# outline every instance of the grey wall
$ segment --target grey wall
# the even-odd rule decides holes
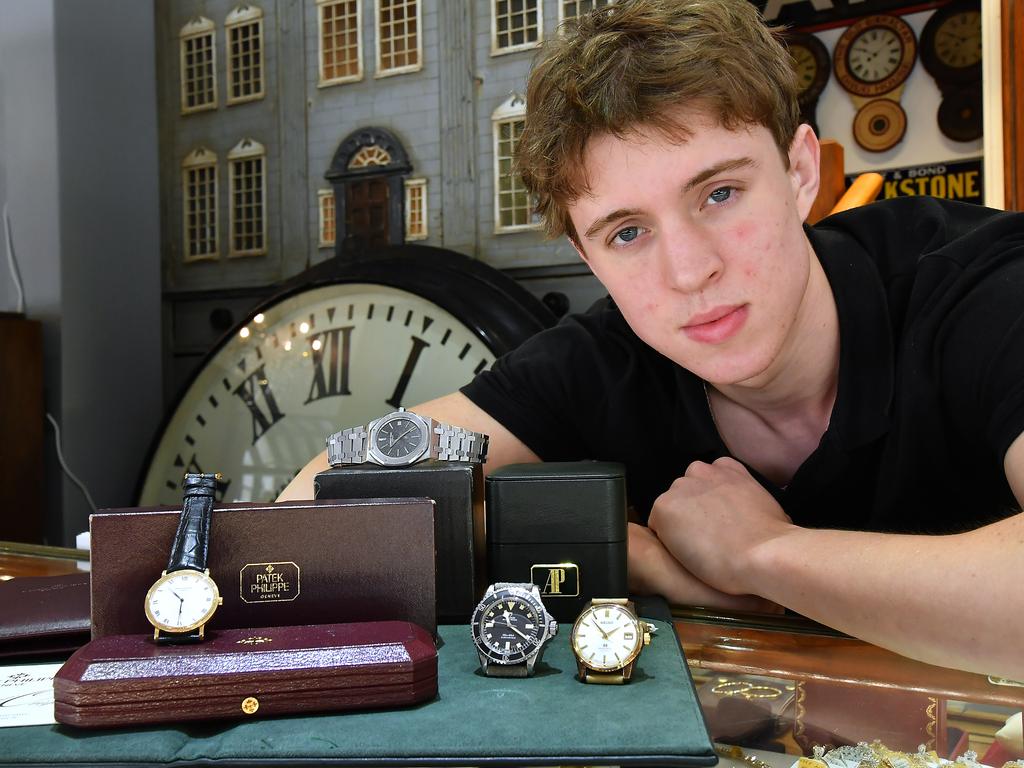
[[[159,229],[153,7],[133,0],[93,0],[87,4],[63,0],[4,0],[0,47],[0,203],[8,203],[25,291],[27,315],[44,323],[45,406],[62,426],[65,458],[101,507],[133,504],[135,480],[161,415]],[[87,529],[88,507],[76,488],[61,478],[52,448],[47,457],[48,543],[71,544],[76,533]],[[5,263],[0,270],[0,309],[14,309],[14,291]]]

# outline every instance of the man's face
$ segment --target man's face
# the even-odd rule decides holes
[[[587,144],[584,161],[591,190],[569,206],[569,213],[580,240],[583,257],[617,303],[627,322],[642,340],[677,363],[712,383],[757,385],[770,378],[796,343],[794,338],[803,310],[813,252],[801,228],[817,187],[817,151],[814,137],[802,126],[790,150],[788,169],[769,131],[760,125],[730,131],[698,113],[679,113],[692,135],[684,142],[675,141],[648,127],[622,138],[600,134]]]

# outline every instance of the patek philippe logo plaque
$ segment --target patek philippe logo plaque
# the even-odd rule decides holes
[[[246,564],[240,571],[240,599],[247,603],[289,602],[294,600],[300,595],[300,568],[295,562],[281,562]]]
[[[579,571],[577,565],[573,563],[556,563],[554,564],[535,564],[531,566],[531,582],[538,586],[543,597],[578,597],[580,593]]]

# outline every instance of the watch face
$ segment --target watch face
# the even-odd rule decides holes
[[[413,414],[399,413],[388,417],[374,428],[370,435],[371,444],[370,449],[377,460],[384,464],[395,465],[403,465],[417,460],[425,455],[429,446],[429,435],[427,423]]]
[[[180,505],[182,472],[220,472],[216,501],[272,501],[303,466],[325,448],[325,438],[343,427],[364,424],[405,404],[415,404],[456,390],[493,362],[495,355],[471,328],[433,302],[411,292],[372,283],[341,283],[306,290],[275,303],[253,316],[218,349],[199,372],[172,415],[153,454],[140,494],[140,505]],[[399,456],[417,439],[416,432],[398,424],[377,443],[385,452]]]
[[[934,46],[936,55],[940,62],[950,67],[963,68],[974,66],[982,60],[981,20],[979,11],[965,11],[951,16],[941,23],[935,33]]]
[[[902,44],[898,35],[892,29],[877,27],[868,30],[859,36],[851,45],[848,55],[848,65],[853,74],[863,82],[876,83],[890,76],[899,64],[901,57]]]
[[[572,631],[571,640],[574,653],[584,665],[596,671],[611,671],[621,669],[634,660],[642,649],[643,634],[634,616],[623,606],[615,604],[602,604],[587,608],[577,619]]]
[[[837,79],[844,88],[855,95],[872,97],[890,93],[905,81],[909,75],[916,59],[916,40],[912,29],[905,21],[895,16],[876,15],[865,17],[846,29],[837,42],[834,58]]]
[[[944,92],[948,90],[949,85],[969,86],[980,90],[982,59],[981,4],[976,0],[959,0],[938,10],[927,21],[921,34],[921,58],[926,70],[933,76]]]
[[[811,85],[816,79],[818,72],[818,67],[817,62],[809,49],[800,45],[795,45],[790,47],[796,66],[799,94],[802,95]]]
[[[145,601],[145,609],[147,617],[153,626],[159,629],[172,632],[190,631],[207,622],[213,614],[220,602],[219,591],[214,581],[204,573],[189,569],[184,569],[165,574],[150,588]]]
[[[798,99],[803,104],[816,100],[827,85],[830,70],[828,52],[824,45],[814,34],[791,32],[786,37],[790,54],[794,61],[794,70],[797,77]]]
[[[474,642],[483,654],[498,664],[516,664],[524,662],[528,656],[534,654],[545,639],[546,629],[545,617],[536,602],[521,590],[500,590],[477,605],[471,623]]]

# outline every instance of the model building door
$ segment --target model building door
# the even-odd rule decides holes
[[[346,194],[346,234],[351,240],[353,244],[365,248],[373,248],[388,245],[389,219],[388,211],[389,191],[387,180],[381,178],[372,178],[359,181],[348,182]]]

